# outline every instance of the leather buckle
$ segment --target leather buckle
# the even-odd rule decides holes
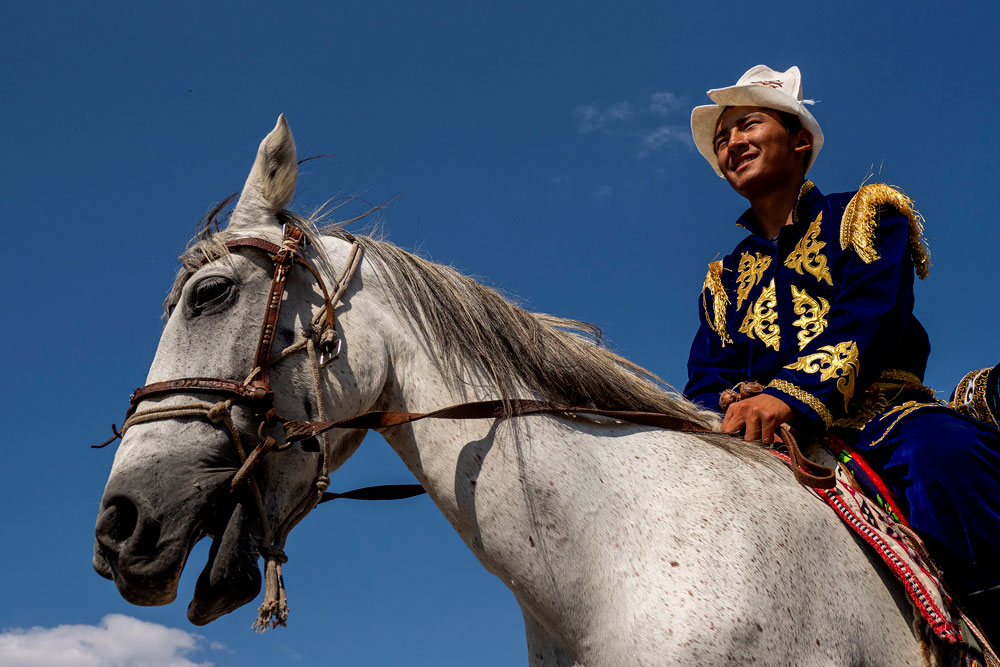
[[[270,444],[266,446],[262,449],[267,450],[273,448],[280,451],[287,448],[291,443],[287,442],[285,430],[283,421],[276,419],[272,421],[264,421],[259,425],[257,433],[260,442],[265,442],[270,441]]]
[[[331,362],[339,357],[342,346],[342,339],[338,336],[332,350],[325,350],[321,351],[319,362],[321,368],[323,368]]]

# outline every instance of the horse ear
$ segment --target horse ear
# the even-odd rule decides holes
[[[276,224],[275,213],[283,209],[292,198],[297,180],[297,165],[295,144],[285,117],[281,113],[273,130],[262,140],[255,160],[232,216],[229,228],[249,227],[270,222]]]

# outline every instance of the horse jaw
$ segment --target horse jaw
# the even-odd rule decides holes
[[[297,178],[297,164],[295,143],[285,117],[281,113],[274,129],[261,141],[256,157],[232,216],[228,229],[249,228],[266,224],[278,224],[275,214],[286,206],[293,196]]]
[[[252,507],[248,512],[245,503],[227,503],[217,510],[208,527],[198,527],[198,521],[185,522],[191,527],[164,540],[158,540],[139,553],[127,543],[116,547],[99,535],[95,545],[93,565],[98,574],[114,581],[122,597],[130,603],[145,606],[165,605],[174,601],[180,577],[193,547],[207,532],[212,535],[212,543],[206,564],[198,579],[188,610],[188,620],[197,625],[203,625],[252,601],[261,589],[261,576],[258,566],[257,538],[260,521]],[[112,507],[102,511],[98,526],[99,533],[114,532],[108,525],[122,522],[114,514],[116,509]]]
[[[248,516],[245,505],[238,504],[230,517],[222,534],[214,538],[206,565],[198,579],[192,599],[187,610],[188,619],[195,625],[204,625],[252,601],[258,595],[261,585],[261,575],[257,563],[258,556],[254,543],[252,520]]]
[[[192,622],[205,623],[253,599],[260,588],[257,545],[261,531],[261,522],[249,492],[230,493],[231,472],[236,462],[211,425],[196,422],[187,426],[192,440],[201,446],[188,448],[175,447],[177,440],[166,439],[161,425],[145,424],[128,434],[120,447],[102,499],[95,532],[94,570],[113,581],[124,599],[133,604],[146,606],[165,605],[175,600],[180,579],[194,545],[207,534],[214,539],[207,564],[197,584],[190,612]]]

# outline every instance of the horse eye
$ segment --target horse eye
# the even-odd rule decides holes
[[[193,290],[191,308],[193,314],[197,315],[207,310],[216,309],[226,304],[233,291],[234,284],[231,280],[218,276],[212,276],[204,279],[197,284]]]

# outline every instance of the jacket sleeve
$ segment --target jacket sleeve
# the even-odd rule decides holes
[[[699,301],[699,314],[700,326],[691,347],[688,363],[688,380],[683,395],[705,409],[719,411],[719,392],[747,379],[747,360],[739,359],[738,351],[727,331],[726,318],[729,302],[721,280],[722,262],[712,262]]]
[[[913,307],[914,266],[925,275],[928,264],[919,216],[908,199],[888,186],[875,186],[889,190],[905,200],[876,201],[860,211],[854,206],[864,189],[848,204],[841,227],[841,251],[833,267],[837,290],[828,315],[828,326],[801,350],[798,357],[779,371],[764,391],[785,401],[818,429],[827,428],[847,414],[849,401],[877,379],[886,366],[891,351],[900,341]]]

